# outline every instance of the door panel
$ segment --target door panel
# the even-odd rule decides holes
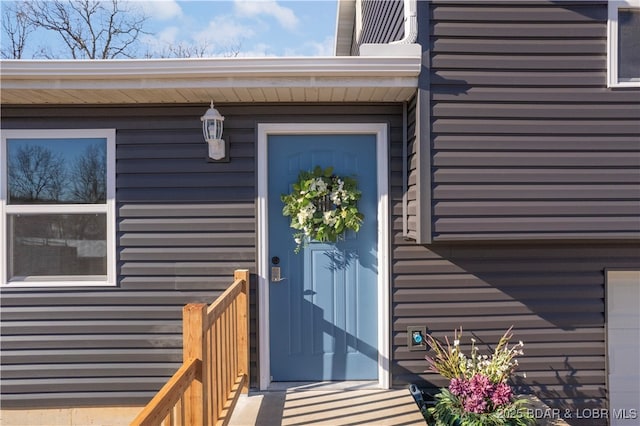
[[[608,271],[607,288],[607,330],[609,405],[610,422],[612,426],[623,425],[638,425],[638,409],[640,409],[640,271]]]
[[[376,135],[271,135],[268,139],[269,237],[269,258],[271,265],[280,267],[282,281],[269,282],[271,375],[273,381],[361,380],[377,380],[378,347],[377,342],[377,200]],[[348,232],[344,240],[334,243],[312,242],[295,254],[294,230],[289,227],[290,218],[282,215],[281,194],[289,193],[301,170],[312,170],[315,166],[326,167],[332,166],[337,175],[355,177],[363,194],[357,205],[365,218],[359,233]]]

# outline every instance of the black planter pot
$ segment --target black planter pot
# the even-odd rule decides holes
[[[427,424],[433,424],[428,420],[430,420],[430,416],[428,412],[428,408],[435,405],[435,401],[432,395],[428,393],[421,390],[418,386],[414,384],[409,384],[409,391],[417,405],[424,418]]]

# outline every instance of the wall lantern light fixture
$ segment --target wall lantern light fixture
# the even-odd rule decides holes
[[[228,150],[228,143],[223,138],[222,140],[225,117],[220,114],[217,109],[214,108],[213,101],[211,101],[211,106],[201,118],[204,138],[208,144],[208,155],[211,160],[223,162],[229,161]]]

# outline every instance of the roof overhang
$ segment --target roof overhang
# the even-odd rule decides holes
[[[0,61],[0,103],[5,104],[117,104],[144,103],[241,102],[398,102],[407,100],[415,93],[420,69],[420,55],[404,56],[310,57],[244,58],[208,58],[140,60],[6,60]]]
[[[351,55],[351,50],[354,32],[356,12],[356,0],[338,0],[337,8],[336,23],[335,52],[335,56],[347,56]]]

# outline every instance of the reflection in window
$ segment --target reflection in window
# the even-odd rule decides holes
[[[106,275],[107,263],[106,214],[46,214],[24,215],[8,215],[8,230],[10,253],[9,280],[20,280],[30,276],[79,276]]]
[[[106,202],[106,139],[94,139],[80,138],[78,139],[11,139],[7,140],[9,204],[38,204],[43,203],[62,204],[100,204]]]
[[[624,9],[620,9],[618,13],[618,75],[619,79],[624,80],[640,79],[640,10]]]

